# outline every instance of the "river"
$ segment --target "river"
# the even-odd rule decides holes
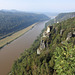
[[[30,47],[34,41],[36,38],[37,40],[37,36],[39,36],[39,35],[44,27],[45,27],[45,23],[48,21],[43,21],[45,22],[41,22],[37,24],[30,30],[23,35],[12,42],[4,47],[0,50],[0,75],[7,75],[8,73],[8,71],[9,73],[15,60],[17,60],[17,59],[20,55],[20,54],[24,52],[24,50]]]

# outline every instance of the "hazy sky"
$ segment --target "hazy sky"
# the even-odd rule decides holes
[[[13,9],[26,11],[30,12],[28,11],[35,12],[72,12],[70,11],[75,12],[75,0],[0,0],[0,9],[10,9],[8,10]]]

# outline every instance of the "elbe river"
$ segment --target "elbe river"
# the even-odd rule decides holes
[[[0,75],[7,75],[8,73],[8,71],[9,73],[15,60],[18,60],[16,59],[20,57],[18,56],[22,55],[20,54],[23,53],[25,49],[30,48],[30,47],[37,38],[38,35],[39,37],[39,35],[44,28],[45,27],[45,23],[48,21],[43,21],[45,22],[40,22],[37,24],[31,29],[23,35],[12,42],[4,47],[0,50]]]

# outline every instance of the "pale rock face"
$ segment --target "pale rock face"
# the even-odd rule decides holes
[[[37,49],[37,54],[40,54],[40,49]]]
[[[59,23],[59,21],[56,22]]]
[[[47,28],[47,33],[51,32],[50,31],[50,28],[48,26]]]
[[[67,37],[66,41],[70,40],[70,39],[72,36],[72,32],[69,32],[67,36]]]
[[[45,43],[43,41],[40,45],[40,50],[46,49],[45,48]]]
[[[73,35],[74,38],[75,36],[75,30],[72,35]]]
[[[43,37],[46,37],[46,32],[44,32],[43,35]]]
[[[61,29],[60,31],[60,35],[63,35],[64,29]]]
[[[41,40],[39,48],[37,50],[37,54],[40,55],[43,49],[44,50],[47,46],[48,48],[48,43],[45,42],[47,41],[44,41],[41,37]],[[45,37],[49,37],[51,35],[50,32],[52,30],[53,26],[47,26],[47,30],[44,32],[42,37],[45,38]]]

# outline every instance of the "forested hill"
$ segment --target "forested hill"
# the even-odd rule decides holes
[[[49,30],[49,29],[48,30],[48,32],[46,29],[45,31],[41,37],[41,39],[38,38],[34,43],[30,49],[26,50],[25,51],[20,57],[17,61],[16,60],[9,75],[75,75],[75,18],[73,18],[62,22],[54,24],[51,26],[47,26],[49,27],[47,28],[51,27],[50,28],[50,33]]]
[[[71,18],[75,17],[75,12],[71,12],[69,13],[62,13],[58,14],[55,18],[50,20],[47,24],[47,25],[50,24],[57,23],[68,19]]]
[[[48,20],[49,19],[46,15],[42,14],[29,13],[14,11],[16,12],[10,11],[2,11],[1,9],[0,14],[0,36],[6,35],[6,34],[10,33],[15,32],[22,29],[27,27],[36,22]]]
[[[72,13],[63,13],[57,14],[59,15],[55,17],[56,23],[57,21],[60,22],[66,20],[70,18],[75,17],[75,12],[70,12]]]

